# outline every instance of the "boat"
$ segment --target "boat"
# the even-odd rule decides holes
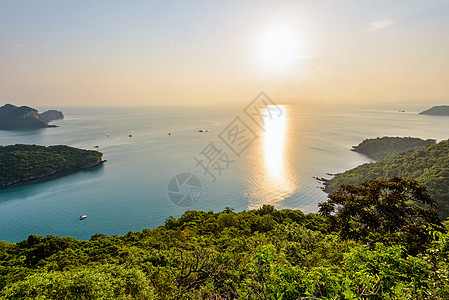
[[[87,215],[85,214],[82,215],[78,218],[81,220],[85,220],[83,219],[87,218]]]
[[[132,137],[132,134],[129,134],[129,137]]]

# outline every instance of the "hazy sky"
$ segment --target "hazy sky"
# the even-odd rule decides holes
[[[381,0],[367,1],[357,0],[233,1],[215,0],[193,1],[128,1],[0,0],[0,104],[9,102],[20,105],[154,105],[234,103],[251,101],[260,91],[264,91],[278,102],[317,101],[387,101],[418,100],[449,104],[449,0]]]

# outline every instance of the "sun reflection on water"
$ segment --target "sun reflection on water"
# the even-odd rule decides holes
[[[266,173],[274,180],[282,180],[283,176],[285,161],[285,153],[286,133],[287,119],[284,107],[281,107],[283,112],[280,116],[265,117],[265,132],[263,132],[263,149]],[[264,109],[268,110],[269,108]]]
[[[261,138],[261,143],[256,155],[259,160],[263,160],[263,164],[257,164],[259,168],[253,170],[255,182],[257,182],[257,187],[253,191],[251,200],[249,204],[250,209],[259,207],[264,204],[274,205],[291,195],[296,190],[295,180],[293,177],[294,173],[291,166],[293,157],[289,157],[288,146],[292,141],[289,141],[288,136],[289,119],[287,106],[279,106],[282,110],[282,114],[270,115],[269,110],[273,108],[265,107],[264,129],[260,131]]]

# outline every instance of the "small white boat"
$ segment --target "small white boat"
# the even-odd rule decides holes
[[[78,218],[81,220],[85,220],[83,219],[87,218],[87,215],[85,214],[82,215]]]

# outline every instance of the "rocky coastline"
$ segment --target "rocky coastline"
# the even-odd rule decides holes
[[[323,191],[328,194],[331,192],[329,188],[332,182],[332,180],[339,176],[342,173],[331,174],[333,173],[325,173],[332,178],[316,177],[312,177],[323,185],[319,186],[319,188]]]

